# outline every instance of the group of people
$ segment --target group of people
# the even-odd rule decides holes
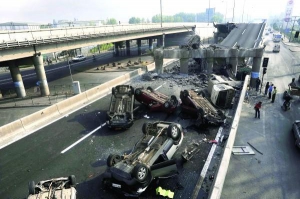
[[[265,95],[267,95],[270,100],[271,98],[271,102],[274,103],[277,92],[277,88],[274,86],[275,85],[269,82],[267,82],[265,88]]]

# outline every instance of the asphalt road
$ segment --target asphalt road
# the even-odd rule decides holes
[[[299,45],[298,46],[298,51],[291,52],[289,43],[288,45],[280,43],[281,49],[279,53],[273,53],[271,48],[275,45],[272,41],[272,35],[269,35],[264,55],[264,57],[269,57],[269,61],[267,69],[267,73],[264,78],[264,83],[271,82],[276,86],[278,91],[276,96],[275,103],[271,103],[265,96],[253,94],[250,99],[250,104],[244,104],[237,132],[237,135],[234,146],[248,146],[247,141],[264,154],[260,154],[256,151],[256,155],[235,156],[231,156],[230,164],[223,189],[221,199],[239,198],[243,199],[262,198],[294,198],[292,199],[300,198],[300,190],[299,192],[300,183],[299,179],[300,173],[299,167],[300,163],[300,150],[293,145],[295,141],[291,130],[293,121],[300,118],[300,99],[296,96],[293,101],[291,106],[291,110],[285,112],[280,108],[283,103],[282,94],[287,88],[293,77],[297,78],[300,74],[299,65],[293,65],[293,59],[300,60]],[[262,101],[261,119],[259,120],[254,118],[254,113],[253,109],[254,105],[257,101]]]
[[[144,108],[138,109],[135,113],[136,120],[133,126],[129,130],[123,131],[113,131],[104,126],[98,130],[94,130],[105,123],[106,111],[110,102],[110,96],[107,96],[94,103],[50,125],[31,135],[8,146],[0,151],[0,194],[2,198],[23,198],[27,196],[27,183],[32,180],[38,181],[56,177],[75,175],[79,184],[77,186],[78,198],[121,198],[113,192],[103,190],[101,186],[101,174],[106,170],[106,158],[112,153],[121,154],[129,151],[138,139],[142,136],[141,127],[144,122],[161,120],[177,122],[183,125],[185,137],[182,145],[175,156],[180,159],[180,155],[186,146],[195,141],[202,143],[200,152],[195,155],[192,160],[180,167],[180,174],[170,179],[165,179],[153,182],[148,188],[141,198],[155,197],[155,188],[159,185],[166,189],[170,189],[175,192],[175,198],[190,198],[193,192],[195,186],[212,144],[203,141],[204,137],[209,140],[214,139],[219,127],[212,127],[208,129],[197,129],[193,128],[193,121],[189,119],[183,119],[179,117],[179,109],[175,115],[168,116],[163,113],[150,113]],[[141,81],[137,79],[130,83],[134,88],[151,86],[168,95],[175,94],[178,98],[180,90],[193,87],[190,85],[175,85],[171,79],[164,79],[148,82]],[[83,140],[69,149],[69,146],[81,139]],[[180,184],[184,189],[176,189]],[[148,120],[145,115],[150,116]],[[136,103],[136,107],[140,104]]]
[[[237,24],[237,28],[234,28],[230,33],[221,43],[222,46],[231,47],[238,45],[244,48],[253,48],[262,25],[261,23],[257,24],[252,23],[250,24]]]

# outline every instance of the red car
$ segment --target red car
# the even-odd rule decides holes
[[[139,88],[135,89],[135,99],[141,103],[147,106],[152,111],[164,111],[168,113],[172,113],[176,110],[178,103],[176,96],[172,95],[173,96],[169,97],[163,94],[156,91],[150,87],[146,88],[148,89],[143,88]]]

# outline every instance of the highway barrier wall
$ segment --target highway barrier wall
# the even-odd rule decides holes
[[[66,116],[95,101],[111,92],[111,88],[121,84],[123,84],[131,80],[131,79],[144,73],[140,68],[131,72],[125,74],[107,82],[74,96],[43,109],[27,116],[5,125],[0,127],[0,149],[42,128]],[[170,63],[170,64],[175,62],[172,60],[167,60],[164,65],[164,67]],[[155,69],[155,64],[150,64],[149,71]]]
[[[231,128],[227,142],[225,147],[224,150],[221,162],[214,181],[211,189],[210,190],[209,197],[207,198],[217,199],[221,198],[221,195],[227,172],[229,165],[233,147],[237,131],[243,103],[246,91],[249,84],[250,77],[248,74],[245,79],[242,91],[240,95],[240,96],[238,104],[234,118],[232,122]]]

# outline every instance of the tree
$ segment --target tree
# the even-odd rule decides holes
[[[108,19],[107,19],[105,23],[105,25],[113,25],[117,24],[117,23],[116,19],[112,18]]]

